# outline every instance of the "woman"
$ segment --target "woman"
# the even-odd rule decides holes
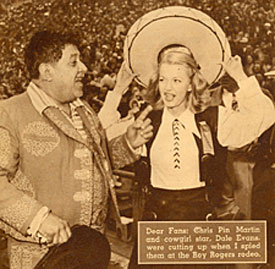
[[[206,198],[206,185],[215,183],[214,175],[225,178],[224,166],[219,165],[224,160],[223,151],[215,138],[216,134],[215,126],[216,108],[208,108],[211,104],[211,96],[208,84],[199,71],[199,67],[189,49],[180,45],[172,45],[163,49],[159,55],[159,65],[155,79],[150,82],[148,93],[148,101],[156,110],[150,114],[154,128],[154,136],[147,144],[148,156],[147,160],[150,168],[150,182],[149,186],[151,190],[154,201],[147,203],[145,214],[149,209],[154,211],[156,219],[161,220],[205,220],[206,215],[210,212],[209,202]],[[215,200],[216,205],[221,201],[216,192],[215,196],[207,197]],[[183,206],[173,201],[175,197],[185,205],[188,200],[188,206]],[[171,203],[168,201],[162,206],[164,200],[170,199],[167,197],[171,197]],[[205,136],[209,141],[209,146],[205,142]],[[209,165],[213,168],[210,175]]]
[[[244,204],[250,203],[251,178],[243,174],[250,171],[248,165],[238,158],[239,152],[250,146],[266,130],[274,124],[274,106],[269,98],[264,95],[255,77],[248,77],[245,73],[239,56],[232,57],[229,43],[221,28],[211,18],[199,11],[191,8],[176,6],[156,10],[144,15],[131,27],[126,37],[124,54],[131,71],[140,75],[135,79],[148,89],[147,100],[154,108],[150,115],[154,129],[153,137],[147,143],[147,157],[143,158],[137,166],[137,180],[146,194],[146,200],[142,219],[162,221],[185,220],[204,220],[210,212],[218,219],[230,219],[239,218],[238,209],[242,206],[242,211],[249,207]],[[137,268],[136,251],[134,249],[129,268]],[[152,67],[156,72],[154,78],[149,82]],[[230,173],[230,181],[227,175],[226,168]],[[221,78],[223,71],[228,75]],[[219,85],[218,90],[212,87]],[[236,188],[240,189],[237,196]]]
[[[227,180],[225,169],[225,151],[218,143],[216,139],[216,133],[217,107],[211,107],[211,97],[208,84],[201,74],[198,65],[189,49],[181,45],[171,45],[160,51],[158,59],[158,68],[154,78],[150,83],[147,96],[147,100],[154,108],[150,116],[154,130],[153,138],[147,143],[147,156],[137,166],[137,179],[142,181],[147,192],[143,220],[154,220],[163,221],[182,220],[186,221],[204,220],[214,207],[219,213],[228,212],[233,207],[231,188]],[[139,267],[136,260],[136,251],[134,249],[129,268]]]
[[[248,77],[245,73],[239,56],[231,57],[226,63],[222,63],[223,67],[227,74],[227,79],[219,82],[225,87],[219,99],[223,101],[222,106],[217,103],[213,104],[213,97],[209,85],[202,75],[199,67],[190,50],[182,45],[171,45],[161,50],[159,54],[157,71],[148,88],[147,100],[154,108],[150,116],[154,130],[153,136],[147,143],[147,157],[142,159],[137,168],[137,179],[142,181],[143,187],[147,194],[142,220],[149,220],[166,221],[181,220],[188,221],[205,220],[208,214],[214,213],[219,219],[232,219],[237,218],[238,208],[234,203],[233,188],[232,183],[228,178],[226,171],[227,154],[225,146],[231,145],[238,147],[245,145],[256,135],[261,133],[274,123],[274,107],[271,101],[263,94],[255,77]],[[143,266],[137,264],[136,250],[134,248],[129,267],[134,268]],[[233,79],[236,83],[229,83],[228,78]]]

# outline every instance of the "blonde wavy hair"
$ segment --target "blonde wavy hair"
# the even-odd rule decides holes
[[[184,46],[180,45],[171,45],[161,50],[158,57],[158,66],[150,80],[144,99],[156,110],[160,110],[165,106],[161,98],[158,87],[159,83],[159,71],[160,67],[163,63],[174,65],[184,65],[190,67],[191,91],[187,96],[189,109],[194,113],[199,113],[203,111],[209,107],[211,103],[211,97],[209,89],[209,84],[204,78],[199,70],[200,68],[192,54],[190,50]]]

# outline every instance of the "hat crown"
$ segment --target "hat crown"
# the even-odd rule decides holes
[[[196,69],[200,69],[200,68],[195,59],[190,49],[189,49],[183,45],[173,44],[163,48],[160,52],[158,56],[158,61],[159,65],[161,63],[170,56],[175,59],[171,61],[171,58],[167,61],[173,62],[171,63],[176,63],[183,64],[181,63],[187,64],[193,68]],[[172,55],[174,55],[177,57],[173,57]]]
[[[179,53],[188,54],[186,55],[192,56],[192,54],[190,50],[186,47],[182,45],[178,45],[174,44],[176,45],[171,45],[162,49],[160,53],[164,55],[172,52]]]
[[[189,54],[188,49],[191,50],[193,57],[200,66],[200,71],[210,85],[222,76],[223,72],[222,66],[216,63],[224,62],[230,57],[231,53],[230,46],[225,34],[219,25],[210,17],[206,14],[198,10],[189,7],[179,6],[170,6],[154,10],[140,17],[130,28],[127,34],[124,44],[124,59],[132,72],[140,75],[134,79],[140,84],[147,87],[153,74],[158,67],[158,57],[161,50],[169,45],[176,44],[184,45],[187,49],[175,49],[177,50],[184,51]]]

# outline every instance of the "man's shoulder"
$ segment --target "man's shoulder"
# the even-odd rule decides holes
[[[27,94],[27,92],[23,92],[23,93],[13,96],[7,99],[1,100],[0,103],[0,108],[9,109],[7,110],[15,108],[18,109],[21,107],[24,107],[28,102],[29,104],[29,98]]]
[[[0,101],[0,117],[7,117],[11,119],[17,120],[22,117],[22,116],[30,113],[29,110],[31,103],[29,98],[26,92],[24,92],[24,93],[13,96],[7,99],[3,100]]]

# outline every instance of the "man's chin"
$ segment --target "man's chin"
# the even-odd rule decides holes
[[[83,87],[79,88],[81,87],[78,88],[74,90],[74,94],[75,98],[79,98],[83,96],[84,92],[83,91]]]

